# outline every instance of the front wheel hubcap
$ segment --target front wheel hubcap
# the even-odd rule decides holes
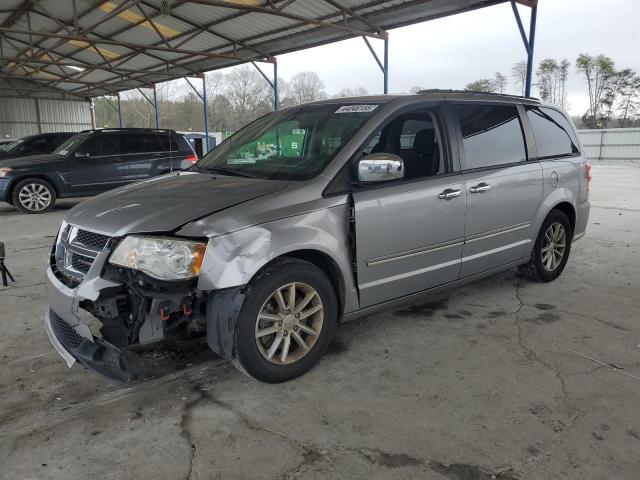
[[[547,271],[551,272],[556,270],[559,266],[564,258],[566,247],[566,232],[564,226],[558,222],[553,222],[548,228],[545,233],[541,250],[542,264]]]
[[[279,365],[288,365],[296,362],[306,355],[313,347],[319,338],[323,325],[324,315],[323,306],[320,296],[314,288],[304,283],[294,282],[282,286],[275,290],[267,299],[262,306],[255,324],[255,338],[258,349],[263,357],[271,363]]]
[[[32,183],[24,186],[19,192],[18,197],[21,204],[23,206],[27,209],[33,211],[40,211],[46,209],[50,204],[52,199],[51,192],[43,184]]]

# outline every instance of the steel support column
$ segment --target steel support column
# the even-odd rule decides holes
[[[121,100],[120,93],[118,93],[117,96],[117,101],[118,109],[117,107],[118,115],[119,128],[122,128],[122,121],[121,104]]]
[[[280,105],[279,94],[279,90],[277,74],[277,60],[274,58],[272,62],[274,66],[273,74],[274,76],[272,81],[253,60],[252,64],[271,87],[274,92],[274,109],[275,111],[279,110]]]
[[[511,5],[524,46],[527,54],[527,67],[525,83],[525,97],[531,97],[531,92],[533,69],[533,62],[535,39],[537,12],[537,6],[535,3],[531,8],[531,13],[529,31],[529,35],[526,34],[515,0],[510,0]]]
[[[383,32],[385,33],[384,42],[384,46],[383,61],[381,61],[378,55],[372,46],[367,37],[363,36],[362,38],[370,51],[383,74],[383,93],[388,95],[388,75],[389,71],[388,64],[389,57],[388,52],[389,41],[387,32]]]
[[[201,94],[195,87],[187,77],[183,77],[198,97],[199,97],[203,103],[204,112],[204,124],[206,144],[207,148],[207,153],[210,149],[209,128],[208,108],[208,104],[206,86],[206,82],[205,75],[201,74],[203,93]]]
[[[530,98],[531,92],[532,79],[533,65],[533,61],[535,41],[536,26],[537,16],[537,6],[533,6],[531,9],[531,14],[529,34],[529,46],[527,66],[527,82],[525,90],[525,96]]]
[[[210,150],[209,128],[208,107],[208,103],[207,96],[206,83],[205,74],[202,74],[203,98],[204,118],[205,138],[206,140],[207,152],[211,151]]]
[[[158,105],[157,96],[157,91],[156,86],[154,83],[153,90],[154,108],[155,112],[156,128],[160,129],[160,122]]]

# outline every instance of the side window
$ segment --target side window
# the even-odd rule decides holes
[[[405,179],[409,180],[441,174],[446,172],[446,163],[441,139],[442,131],[436,112],[422,110],[401,115],[394,118],[380,129],[362,148],[363,154],[367,155],[373,153],[389,153],[397,155],[403,159],[405,167]]]
[[[122,152],[122,137],[119,135],[99,134],[94,136],[82,145],[82,146],[78,151],[93,157],[115,155],[120,155]]]
[[[453,106],[459,121],[463,140],[464,154],[463,169],[465,170],[514,163],[524,161],[527,157],[523,133],[516,106],[508,105],[457,104]]]
[[[578,154],[579,150],[576,146],[578,142],[575,138],[573,129],[565,117],[559,112],[555,110],[547,108],[528,108],[527,115],[531,124],[536,142],[538,158],[571,155]]]
[[[149,148],[149,142],[148,135],[142,134],[129,134],[126,136],[128,147],[128,153],[133,154],[146,153],[150,151]]]
[[[159,137],[159,135],[155,134],[149,134],[148,137],[149,152],[159,152],[168,151],[168,147],[166,150],[164,147]]]
[[[33,140],[26,145],[25,146],[25,153],[32,154],[41,154],[48,153],[49,149],[48,142],[46,137],[41,137]]]

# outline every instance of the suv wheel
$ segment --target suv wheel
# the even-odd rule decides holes
[[[525,277],[535,281],[549,282],[557,278],[562,272],[568,260],[570,252],[573,232],[569,221],[566,215],[562,212],[558,210],[553,210],[546,218],[540,230],[535,244],[533,250],[531,258],[528,263],[520,267],[520,271]]]
[[[56,200],[56,195],[55,190],[51,184],[46,181],[41,179],[32,178],[20,181],[13,190],[12,197],[12,201],[15,206],[22,211],[28,213],[42,213],[52,209]]]
[[[249,284],[245,300],[237,323],[234,344],[234,365],[249,376],[268,383],[278,383],[298,377],[312,368],[326,351],[335,333],[338,312],[336,295],[332,285],[322,270],[310,263],[294,259],[287,259],[268,267]]]

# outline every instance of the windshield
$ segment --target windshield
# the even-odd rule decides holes
[[[341,149],[373,114],[380,104],[317,104],[296,107],[267,115],[248,125],[222,143],[193,166],[192,170],[266,179],[291,180],[306,180],[314,177],[320,173]]]
[[[57,148],[53,153],[55,155],[62,155],[62,156],[66,155],[71,151],[75,149],[80,143],[90,136],[90,133],[81,134],[75,135],[68,139]]]
[[[11,152],[17,149],[23,142],[24,144],[24,139],[20,139],[8,144],[1,147],[2,151],[9,152]]]

